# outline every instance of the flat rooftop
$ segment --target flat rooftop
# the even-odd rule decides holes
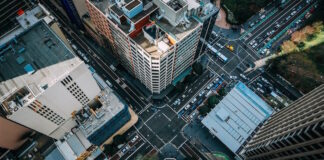
[[[202,121],[203,125],[204,125],[209,129],[210,133],[216,136],[221,141],[234,153],[236,153],[242,145],[248,138],[257,127],[261,123],[265,121],[273,112],[272,108],[267,104],[258,96],[251,90],[240,81],[220,102]]]
[[[126,104],[120,99],[112,89],[108,87],[109,88],[105,88],[98,96],[98,99],[95,100],[98,102],[90,104],[92,103],[91,102],[87,105],[91,108],[97,103],[97,105],[99,101],[101,105],[95,112],[97,114],[97,118],[94,114],[88,113],[86,114],[91,114],[88,118],[84,119],[80,128],[83,133],[87,137],[94,133],[98,129],[100,129],[103,125],[114,117],[121,111],[123,110]]]
[[[61,77],[64,73],[69,72],[83,62],[73,54],[62,41],[44,21],[40,21],[15,37],[5,44],[0,46],[0,102],[4,96],[9,94],[14,91],[23,87],[23,86],[27,86],[35,96],[42,91],[41,87],[45,85],[51,86],[55,82],[57,78]]]
[[[114,23],[118,25],[121,30],[127,35],[132,33],[132,26],[129,22],[135,24],[144,18],[149,17],[151,21],[148,23],[154,22],[159,28],[165,32],[166,36],[170,36],[176,42],[181,40],[192,32],[201,25],[198,21],[193,18],[188,18],[185,24],[180,24],[176,26],[171,25],[164,17],[160,18],[156,18],[159,16],[157,12],[159,7],[150,0],[124,0],[124,5],[120,6],[114,1],[104,0],[98,1],[92,0],[91,2],[109,19]],[[164,49],[160,50],[157,44],[151,42],[144,36],[143,32],[142,32],[133,37],[134,41],[150,54],[154,56],[159,56],[163,53]],[[173,3],[169,1],[168,5],[172,5],[175,10],[185,4],[177,3]],[[132,11],[129,13],[124,11],[123,7]],[[143,9],[137,6],[142,3]],[[165,47],[163,48],[168,47],[164,44],[161,44]],[[136,15],[133,17],[128,17],[132,15]],[[138,13],[134,11],[136,9]]]

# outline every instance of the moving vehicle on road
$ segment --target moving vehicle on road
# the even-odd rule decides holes
[[[234,51],[234,46],[232,45],[226,45],[226,48],[232,52]]]

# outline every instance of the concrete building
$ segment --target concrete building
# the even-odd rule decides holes
[[[26,27],[23,31],[13,37],[4,37],[9,38],[0,42],[6,42],[1,44],[0,55],[0,98],[1,108],[3,115],[10,120],[54,138],[58,139],[72,127],[76,124],[71,118],[71,113],[76,110],[80,110],[83,106],[97,95],[100,90],[85,64],[77,57],[70,50],[45,22],[45,20],[38,21],[31,17],[24,17],[23,22],[28,22],[28,25],[21,24],[22,28]]]
[[[210,133],[215,136],[223,143],[234,153],[238,153],[246,142],[253,135],[255,131],[273,112],[272,108],[268,105],[258,96],[251,90],[240,81],[216,106],[202,121],[202,124],[209,129]]]
[[[123,126],[125,124],[131,119],[131,117],[127,103],[121,101],[121,98],[118,98],[114,92],[108,86],[101,94],[90,102],[81,110],[77,112],[75,116],[81,130],[87,139],[93,144],[97,146],[101,145]]]
[[[186,76],[190,72],[192,63],[193,63],[199,41],[205,20],[211,20],[207,17],[214,16],[218,9],[207,1],[187,0],[189,1],[179,0],[172,1],[164,0],[143,1],[139,0],[118,0],[114,1],[104,0],[100,1],[92,0],[86,0],[86,4],[92,21],[95,25],[97,29],[110,43],[120,61],[127,70],[138,79],[153,93],[158,94],[170,84],[175,84]]]
[[[247,159],[256,160],[283,159],[324,159],[324,105],[323,101],[324,97],[324,85],[322,85],[297,100],[277,113],[270,117],[244,148],[242,152],[243,157]]]
[[[35,5],[30,1],[32,0],[1,0],[0,5],[0,38],[4,36],[8,31],[15,29],[19,26],[19,22],[18,24],[15,18],[21,14],[23,14],[25,10],[30,10]]]

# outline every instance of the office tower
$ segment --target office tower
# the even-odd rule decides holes
[[[0,100],[2,113],[7,118],[15,122],[37,131],[54,138],[58,139],[72,128],[76,123],[71,117],[71,113],[79,110],[99,93],[100,90],[84,62],[74,55],[63,42],[43,20],[41,20],[7,41],[7,42],[1,45],[0,54]],[[23,22],[28,21],[26,16]],[[33,17],[28,24],[32,23]]]
[[[216,7],[207,1],[202,1],[190,0],[186,1],[182,0],[172,0],[174,1],[162,0],[145,1],[137,0],[118,0],[114,1],[106,0],[86,0],[86,4],[92,21],[95,25],[97,29],[110,43],[121,63],[128,71],[138,79],[153,93],[158,94],[170,84],[175,84],[189,74],[193,63],[199,41],[203,28],[210,28],[204,26],[204,20],[210,20],[210,15],[215,15]]]
[[[324,102],[324,85],[322,85],[297,100],[268,119],[268,120],[248,143],[241,154],[247,159],[253,160],[286,159],[310,159],[315,160],[320,159],[324,159]]]
[[[1,0],[0,5],[0,37],[4,36],[4,34],[10,30],[14,29],[20,24],[16,22],[16,17],[23,13],[26,10],[28,10],[32,8],[33,4],[28,0]]]

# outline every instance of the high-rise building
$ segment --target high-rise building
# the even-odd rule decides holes
[[[75,6],[75,2],[74,4],[73,0],[61,0],[61,3],[68,16],[72,23],[73,24],[74,24],[79,28],[83,28],[82,22],[76,7]]]
[[[170,84],[175,84],[186,76],[190,71],[193,63],[201,33],[211,31],[209,26],[204,26],[205,19],[210,26],[212,17],[219,10],[207,0],[203,1],[190,0],[186,1],[182,0],[155,0],[151,1],[131,0],[112,1],[108,0],[86,0],[86,4],[92,21],[95,25],[97,29],[110,43],[121,63],[128,71],[138,79],[153,93],[158,94]]]
[[[16,28],[20,24],[16,21],[16,17],[24,13],[25,10],[28,10],[32,8],[33,6],[33,2],[32,4],[30,0],[1,0],[0,5],[0,37],[4,36],[8,31]]]
[[[324,85],[322,85],[297,100],[268,119],[268,120],[248,143],[241,152],[246,159],[255,160],[284,159],[324,159],[324,100]]]
[[[71,127],[75,126],[75,122],[72,118],[71,113],[79,110],[101,91],[92,76],[85,63],[73,54],[62,41],[44,21],[39,21],[1,46],[0,53],[1,56],[0,61],[0,101],[2,111],[6,118],[49,136],[57,139],[69,131]]]

